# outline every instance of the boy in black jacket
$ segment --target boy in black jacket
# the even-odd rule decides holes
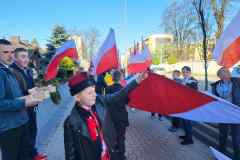
[[[142,74],[129,84],[123,89],[118,92],[114,94],[104,96],[96,95],[95,86],[95,81],[89,77],[87,73],[82,72],[70,79],[69,84],[71,95],[75,97],[76,103],[70,115],[66,120],[64,124],[64,133],[65,155],[66,160],[114,160],[110,156],[112,148],[115,144],[115,139],[111,139],[106,135],[114,129],[113,125],[106,115],[108,109],[113,106],[126,99],[130,91],[136,87],[138,83],[147,78],[147,74]]]

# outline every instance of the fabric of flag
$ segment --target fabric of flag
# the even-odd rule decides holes
[[[135,55],[130,55],[129,60],[128,58],[128,63],[127,70],[129,74],[133,74],[146,71],[150,66],[152,64],[152,60],[150,52],[147,46],[144,46],[144,48],[142,52],[141,53],[133,54]]]
[[[225,30],[217,41],[215,48],[213,52],[213,58],[216,59],[218,64],[222,66],[228,67],[228,68],[233,66],[235,64],[240,60],[240,29],[239,25],[240,19],[240,10]]]
[[[200,92],[191,88],[178,83],[163,76],[158,75],[153,73],[149,73],[149,77],[145,80],[130,93],[129,97],[129,101],[128,106],[150,112],[154,112],[159,113],[163,115],[167,115],[186,119],[194,121],[216,123],[240,123],[240,107],[232,104],[224,100],[217,97]]]
[[[103,73],[112,69],[118,69],[120,65],[119,62],[119,58],[116,45],[114,30],[112,29],[110,29],[109,33],[106,39],[95,56],[93,57],[92,61],[94,68],[94,73],[98,75]]]
[[[48,65],[44,75],[44,79],[47,81],[53,79],[57,76],[58,70],[59,65],[61,61],[64,57],[69,57],[76,60],[78,59],[78,55],[76,47],[74,40],[68,40],[60,47],[56,49],[56,53],[54,55],[51,59],[49,64]]]

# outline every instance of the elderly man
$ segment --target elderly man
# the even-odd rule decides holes
[[[218,76],[220,80],[212,84],[212,93],[238,106],[240,106],[240,78],[231,78],[231,74],[229,70],[227,68],[223,67],[218,70],[217,75]],[[233,146],[234,154],[234,160],[240,160],[240,125],[238,124],[219,124],[219,130],[220,134],[219,139],[219,148],[221,152],[225,153],[226,151],[227,139],[230,128],[231,130],[231,134]]]

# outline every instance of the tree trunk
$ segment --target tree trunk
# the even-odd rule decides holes
[[[194,0],[193,3],[194,6],[198,15],[203,35],[202,45],[203,47],[203,53],[204,63],[205,79],[205,91],[209,90],[208,89],[208,74],[207,70],[208,68],[207,59],[208,61],[207,56],[207,39],[206,22],[204,9],[205,5],[204,6],[205,2],[206,1],[201,0]]]
[[[221,5],[218,6],[220,6],[218,9],[217,5],[218,7],[216,0],[211,0],[211,5],[212,9],[217,25],[217,30],[215,34],[217,40],[218,39],[219,39],[223,31],[224,27],[225,12],[227,7],[229,4],[229,0],[223,0],[221,1]]]
[[[202,40],[203,46],[203,50],[204,62],[205,78],[205,91],[209,90],[208,89],[208,75],[207,68],[208,70],[207,61],[207,39],[206,28],[204,14],[202,8],[201,3],[200,1],[199,8],[199,13],[201,22],[201,26],[203,34],[203,42]]]

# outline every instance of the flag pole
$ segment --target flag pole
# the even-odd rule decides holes
[[[145,49],[144,48],[144,40],[142,35],[141,39],[142,41],[142,45],[141,50]]]

